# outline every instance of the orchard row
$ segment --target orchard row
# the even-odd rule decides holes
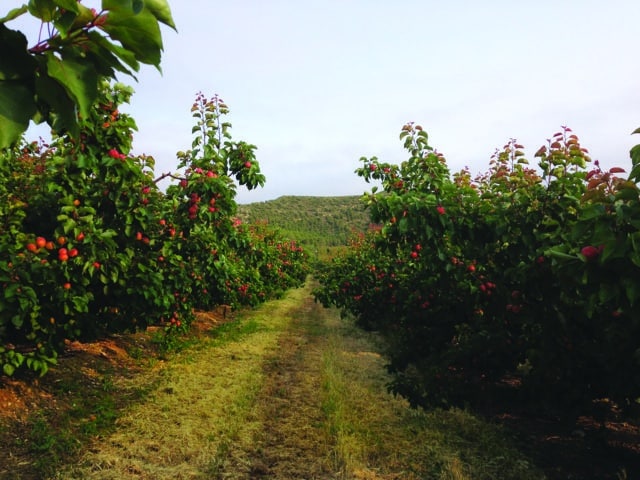
[[[622,178],[623,168],[601,169],[597,161],[593,163],[575,135],[565,126],[537,151],[538,169],[530,168],[522,147],[514,139],[493,155],[488,172],[473,178],[467,170],[451,175],[443,156],[429,146],[427,134],[417,125],[407,124],[400,133],[410,158],[399,166],[365,158],[357,173],[367,181],[376,180],[381,184],[365,196],[372,220],[381,227],[356,241],[348,253],[335,259],[321,274],[322,287],[315,292],[318,300],[355,316],[363,327],[379,331],[388,345],[389,368],[395,374],[391,388],[417,405],[459,406],[504,400],[524,402],[554,414],[573,415],[592,409],[596,401],[606,399],[625,409],[640,398],[640,198],[637,184],[640,179],[640,146],[631,150],[632,168],[628,178]]]
[[[165,326],[168,334],[188,328],[195,309],[209,309],[217,305],[254,305],[302,283],[306,275],[305,254],[297,244],[285,241],[262,225],[245,226],[236,219],[235,193],[238,184],[251,189],[265,183],[251,145],[230,140],[229,123],[222,121],[229,110],[219,97],[209,99],[199,94],[192,108],[195,136],[190,150],[178,153],[180,174],[163,175],[173,182],[162,192],[155,177],[153,157],[131,154],[134,120],[117,109],[131,98],[131,88],[104,83],[88,118],[81,118],[79,136],[57,135],[49,145],[34,142],[3,150],[0,166],[0,344],[0,363],[6,375],[24,367],[44,374],[67,340],[93,338],[116,332],[136,331],[152,324]]]

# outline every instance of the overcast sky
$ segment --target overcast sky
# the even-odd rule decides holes
[[[129,111],[138,122],[135,149],[156,157],[158,174],[175,169],[175,152],[190,148],[192,120],[190,109],[197,91],[209,96],[217,94],[229,105],[233,139],[256,144],[258,160],[267,178],[265,187],[249,193],[240,189],[237,199],[242,203],[272,199],[282,195],[359,195],[370,187],[354,174],[361,156],[378,156],[382,161],[400,162],[407,158],[397,137],[404,122],[415,121],[428,131],[431,145],[445,155],[453,172],[467,165],[473,173],[485,172],[491,154],[513,137],[525,146],[529,159],[561,125],[568,125],[602,165],[630,167],[628,151],[640,138],[629,134],[640,125],[640,36],[640,1],[540,0],[533,2],[498,1],[360,0],[244,0],[222,1],[169,0],[179,33],[163,27],[165,48],[161,74],[146,65],[139,76]]]

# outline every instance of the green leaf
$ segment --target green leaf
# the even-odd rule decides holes
[[[636,166],[640,164],[640,145],[636,145],[630,149],[630,156],[632,160],[632,165]]]
[[[162,47],[162,41],[160,29],[155,17],[146,7],[143,11],[136,15],[126,10],[112,10],[109,14],[108,22],[103,26],[104,31],[114,40],[119,41],[125,49],[129,50],[134,53],[137,60],[144,63],[156,66],[159,69]]]
[[[550,249],[545,252],[545,255],[554,258],[561,260],[574,261],[578,260],[578,258],[574,255],[570,255],[560,251],[552,249]]]
[[[176,27],[174,23],[168,2],[165,0],[145,0],[145,5],[151,12],[155,16],[157,20],[172,28],[177,31]]]
[[[19,81],[14,81],[0,80],[0,149],[8,147],[16,142],[28,127],[30,120],[36,113],[36,106],[33,93]]]
[[[617,286],[605,283],[601,283],[598,293],[598,298],[601,303],[606,303],[616,298],[617,294]]]
[[[68,38],[69,32],[76,31],[86,25],[93,20],[94,14],[91,9],[86,7],[81,4],[77,4],[78,8],[74,11],[67,11],[54,20],[53,24],[59,32],[62,39]]]
[[[76,0],[53,0],[54,3],[59,7],[77,14],[80,10],[79,9],[80,7],[87,8],[83,6]]]
[[[5,363],[3,366],[3,372],[8,376],[12,376],[15,371],[15,367],[12,365],[8,363]]]
[[[9,11],[5,17],[1,18],[0,19],[0,23],[4,24],[5,23],[14,19],[21,15],[22,15],[28,11],[28,8],[26,4],[25,4],[20,7],[15,8]]]
[[[627,181],[628,182],[621,183],[618,188],[620,189],[616,192],[615,197],[616,200],[638,200],[639,192],[638,188],[635,183]]]
[[[89,51],[95,56],[94,59],[100,66],[103,71],[106,68],[112,68],[135,78],[131,70],[138,72],[140,65],[136,58],[134,53],[110,41],[98,32],[93,31],[88,34],[90,42]],[[132,69],[125,68],[125,65]]]
[[[56,6],[53,0],[30,0],[28,6],[28,10],[30,14],[40,19],[44,22],[51,22],[54,18],[56,10]]]
[[[625,289],[626,296],[631,306],[634,306],[640,297],[640,284],[634,279],[626,279],[622,281],[622,283]]]
[[[51,54],[47,56],[47,74],[56,80],[63,86],[67,93],[76,103],[83,118],[89,118],[90,108],[97,96],[97,87],[98,79],[95,69],[89,64],[80,62],[73,59],[60,59]]]
[[[36,66],[36,62],[28,52],[27,47],[28,43],[26,38],[21,32],[12,30],[0,23],[0,45],[2,45],[2,54],[0,57],[0,80],[25,80],[33,77]]]
[[[607,213],[604,205],[598,204],[592,204],[587,206],[583,210],[580,215],[580,220],[587,220],[603,216]]]
[[[36,79],[36,97],[39,103],[45,103],[40,108],[43,112],[47,121],[53,130],[60,133],[68,131],[73,135],[78,133],[76,104],[63,87],[57,81],[46,75],[39,75]]]
[[[102,0],[102,10],[116,11],[123,10],[133,14],[134,12],[133,0]]]
[[[145,5],[145,1],[141,0],[132,0],[131,5],[132,3],[132,9],[135,14],[137,14],[141,12]]]
[[[636,162],[629,175],[629,180],[632,181],[638,182],[640,178],[640,162]]]

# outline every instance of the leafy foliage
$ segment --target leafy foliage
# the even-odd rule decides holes
[[[638,149],[632,150],[633,170],[629,179],[618,178],[621,168],[586,170],[591,158],[570,129],[564,126],[537,152],[538,170],[529,167],[522,146],[512,139],[492,156],[488,173],[472,178],[467,170],[450,175],[444,157],[428,145],[428,135],[417,125],[407,124],[400,134],[410,158],[398,166],[364,158],[358,174],[366,180],[379,179],[383,189],[364,196],[373,221],[383,225],[380,231],[362,239],[349,254],[337,259],[322,274],[323,288],[316,291],[317,299],[326,305],[333,304],[356,316],[362,326],[382,331],[387,341],[391,369],[395,374],[393,390],[406,396],[415,404],[461,405],[488,401],[497,396],[519,394],[521,401],[569,416],[591,408],[594,400],[608,398],[623,408],[640,395],[640,378],[637,374],[640,363],[637,242],[638,230]],[[519,385],[514,393],[503,385]]]
[[[30,0],[27,4],[12,10],[0,20],[0,48],[4,53],[0,63],[0,149],[15,144],[33,119],[37,123],[46,122],[57,132],[77,136],[82,128],[77,116],[87,119],[98,96],[101,82],[106,79],[115,79],[118,72],[133,76],[142,63],[152,65],[159,69],[163,45],[159,23],[175,28],[168,3],[164,0],[102,0],[100,10],[90,8],[75,0]],[[27,38],[21,31],[9,29],[7,23],[27,13],[42,23],[40,32],[47,32],[47,36],[38,38],[36,44],[29,47]]]
[[[279,230],[285,236],[296,240],[307,248],[319,249],[329,247],[348,245],[350,238],[356,233],[364,232],[368,229],[369,221],[368,215],[358,196],[323,197],[301,196],[283,196],[274,200],[238,205],[238,216],[247,222],[265,222],[271,227]]]
[[[0,304],[0,360],[7,375],[24,366],[43,374],[67,340],[92,338],[114,332],[133,331],[155,323],[165,326],[168,334],[187,328],[196,308],[208,308],[220,304],[235,306],[257,304],[305,281],[305,254],[300,247],[265,230],[244,226],[235,216],[235,181],[252,188],[265,182],[249,144],[231,141],[228,124],[221,121],[229,111],[216,96],[212,101],[199,94],[193,109],[197,122],[193,149],[179,155],[186,174],[170,176],[176,181],[163,194],[153,176],[154,158],[130,153],[135,122],[117,108],[128,101],[133,90],[126,86],[102,83],[98,100],[80,122],[80,134],[76,137],[64,132],[54,138],[52,144],[25,143],[3,151],[0,166],[0,284],[4,288]],[[217,134],[224,127],[224,135]]]

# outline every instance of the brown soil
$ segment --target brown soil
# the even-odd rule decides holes
[[[550,480],[580,479],[585,480],[628,480],[640,478],[640,422],[619,418],[615,420],[606,421],[604,426],[592,417],[586,416],[580,417],[574,426],[569,427],[557,420],[536,416],[530,412],[521,412],[502,409],[490,414],[491,418],[516,432],[523,445],[523,449],[547,475]],[[613,409],[610,415],[615,416]]]

